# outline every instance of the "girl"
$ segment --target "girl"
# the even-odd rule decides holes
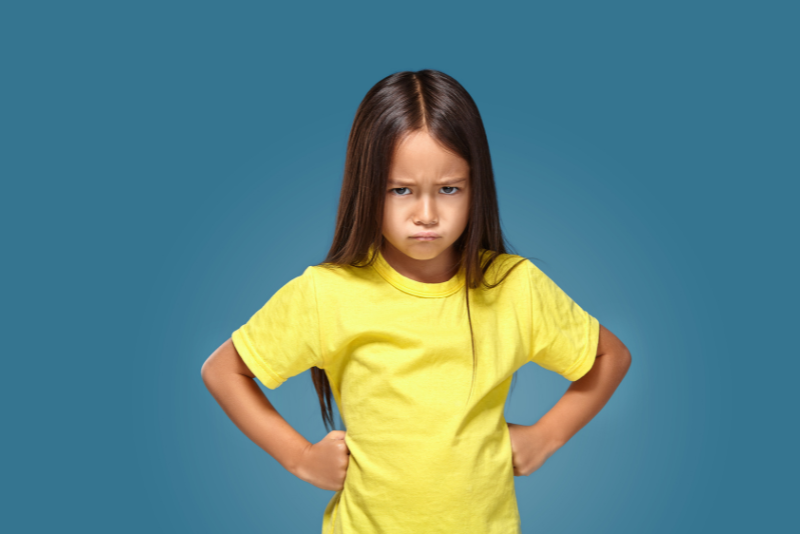
[[[629,351],[615,336],[579,306],[527,258],[505,252],[488,143],[478,109],[465,89],[454,79],[436,70],[391,74],[371,88],[359,106],[349,138],[343,183],[333,243],[324,262],[308,267],[282,287],[203,364],[202,379],[225,412],[245,434],[297,477],[318,487],[336,491],[323,514],[322,534],[414,533],[509,534],[521,532],[513,476],[529,476],[603,407],[631,365]],[[326,428],[333,427],[331,394],[348,431],[331,430],[319,443],[309,443],[278,414],[253,379],[271,389],[310,368]],[[559,402],[539,421],[529,426],[506,423],[503,410],[513,373],[531,361],[574,382]]]

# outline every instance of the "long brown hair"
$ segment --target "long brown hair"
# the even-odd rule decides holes
[[[470,169],[470,212],[466,229],[453,245],[466,274],[465,290],[472,345],[474,383],[476,359],[474,337],[469,306],[469,289],[478,288],[482,284],[488,289],[498,286],[522,260],[514,264],[498,282],[491,284],[485,281],[485,273],[498,255],[507,253],[505,239],[501,230],[497,197],[487,137],[477,106],[466,90],[453,78],[439,71],[427,69],[394,73],[379,81],[369,90],[357,109],[348,140],[344,173],[333,241],[325,260],[318,265],[324,267],[342,266],[365,267],[372,264],[383,243],[382,225],[386,186],[392,157],[396,144],[409,133],[424,129],[438,142],[467,161]],[[313,366],[311,371],[326,428],[334,426],[330,384],[324,370]],[[490,251],[481,262],[480,249]],[[371,247],[375,249],[371,257],[367,258]]]

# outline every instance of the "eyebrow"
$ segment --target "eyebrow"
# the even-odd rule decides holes
[[[436,185],[446,185],[460,183],[464,182],[468,179],[463,177],[456,179],[446,179],[442,181],[435,184]],[[394,180],[389,179],[388,184],[404,186],[416,185],[412,182],[406,182]]]

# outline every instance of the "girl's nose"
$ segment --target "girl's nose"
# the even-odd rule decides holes
[[[415,218],[418,223],[428,225],[436,223],[438,219],[436,213],[435,204],[432,200],[422,199],[419,203],[417,213]]]

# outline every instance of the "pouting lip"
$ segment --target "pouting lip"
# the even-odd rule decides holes
[[[410,236],[414,238],[421,237],[442,237],[438,234],[433,232],[421,232]]]

